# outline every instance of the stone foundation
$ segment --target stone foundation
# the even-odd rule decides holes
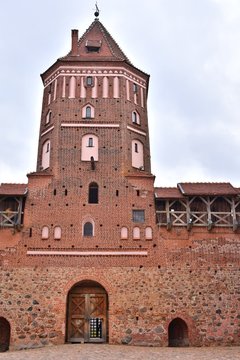
[[[177,267],[161,268],[156,267],[122,268],[118,267],[97,269],[93,268],[57,268],[53,267],[43,268],[39,267],[7,269],[1,271],[1,282],[5,286],[1,288],[0,315],[9,321],[11,328],[10,347],[15,349],[30,348],[53,344],[61,344],[65,342],[67,311],[67,296],[70,289],[73,285],[83,280],[93,280],[98,282],[106,289],[108,296],[108,341],[112,344],[146,345],[157,346],[168,346],[168,326],[173,319],[180,318],[187,324],[189,341],[189,346],[232,345],[240,345],[240,307],[239,268],[205,268],[189,270],[186,266]]]

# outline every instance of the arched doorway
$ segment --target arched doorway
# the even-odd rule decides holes
[[[68,294],[67,307],[67,342],[75,343],[92,342],[107,342],[107,329],[108,319],[107,315],[108,303],[108,298],[106,290],[98,283],[94,281],[90,281],[86,280],[76,284],[70,290]]]
[[[172,347],[182,347],[189,346],[188,331],[188,327],[185,321],[180,318],[176,318],[170,322],[168,329],[169,346]]]
[[[8,321],[3,317],[0,317],[0,352],[4,352],[8,350],[9,349],[10,339],[10,325]]]

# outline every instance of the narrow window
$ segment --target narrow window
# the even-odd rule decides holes
[[[94,183],[91,183],[89,186],[88,203],[93,204],[97,204],[98,202],[98,184]]]
[[[60,240],[61,238],[61,227],[60,226],[56,226],[54,229],[54,239],[56,240]]]
[[[88,140],[88,147],[93,147],[93,139],[91,136]]]
[[[49,167],[50,163],[50,140],[48,140],[44,142],[42,148],[42,165],[41,163],[42,169],[45,169]]]
[[[128,228],[126,227],[122,227],[121,230],[121,239],[128,239]]]
[[[137,169],[143,170],[144,168],[144,149],[143,145],[140,141],[136,140],[132,140],[132,166],[135,168],[139,168]]]
[[[135,125],[136,124],[140,125],[140,117],[137,111],[133,111],[132,114],[132,121]]]
[[[86,108],[86,118],[91,118],[91,108],[92,107],[88,106]]]
[[[46,117],[46,122],[44,123],[49,124],[51,121],[52,114],[51,110],[49,110]]]
[[[48,226],[44,226],[42,229],[42,239],[45,240],[49,238],[49,230]]]
[[[145,214],[144,210],[133,210],[132,213],[132,218],[133,222],[137,222],[142,223],[145,221]]]
[[[147,240],[151,240],[152,238],[152,228],[150,227],[146,227],[145,232],[145,237]]]
[[[93,224],[90,222],[86,222],[83,227],[83,236],[85,236],[92,237],[93,235]]]
[[[93,84],[93,80],[92,76],[88,76],[86,80],[87,87],[88,86],[92,86]]]
[[[133,83],[133,92],[136,93],[137,93],[138,87],[136,83]]]
[[[133,230],[133,239],[140,239],[140,228],[138,227],[134,227]]]
[[[133,123],[137,123],[137,113],[134,111],[132,114],[132,121]]]
[[[94,107],[89,104],[85,105],[82,109],[82,118],[88,119],[93,118],[94,118],[95,114],[95,110]]]

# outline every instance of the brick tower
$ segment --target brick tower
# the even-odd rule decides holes
[[[132,248],[137,246],[130,240],[145,238],[152,239],[154,216],[153,176],[151,175],[147,109],[148,75],[133,66],[97,17],[79,40],[77,30],[72,30],[72,46],[68,55],[57,60],[42,76],[44,88],[37,167],[37,172],[28,176],[30,184],[45,180],[49,185],[35,208],[37,212],[41,211],[42,223],[38,225],[49,234],[49,210],[54,221],[53,227],[58,227],[55,231],[61,233],[61,243],[53,245],[63,247],[92,248],[122,248],[121,239],[129,240],[124,246]],[[46,242],[40,247],[52,247],[50,235]]]
[[[44,88],[36,172],[28,174],[28,184],[0,184],[0,277],[1,281],[0,322],[0,352],[10,348],[21,349],[53,344],[91,342],[107,342],[114,344],[168,346],[239,345],[239,290],[240,248],[239,243],[240,221],[240,191],[229,183],[178,183],[177,188],[154,188],[154,177],[151,173],[147,111],[148,75],[136,68],[128,59],[99,20],[97,11],[96,18],[80,39],[77,30],[72,30],[72,45],[68,55],[59,59],[42,74]]]

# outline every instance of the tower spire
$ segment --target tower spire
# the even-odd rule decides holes
[[[97,2],[95,4],[95,9],[96,7],[94,14],[96,19],[99,17],[100,11],[98,7]]]

